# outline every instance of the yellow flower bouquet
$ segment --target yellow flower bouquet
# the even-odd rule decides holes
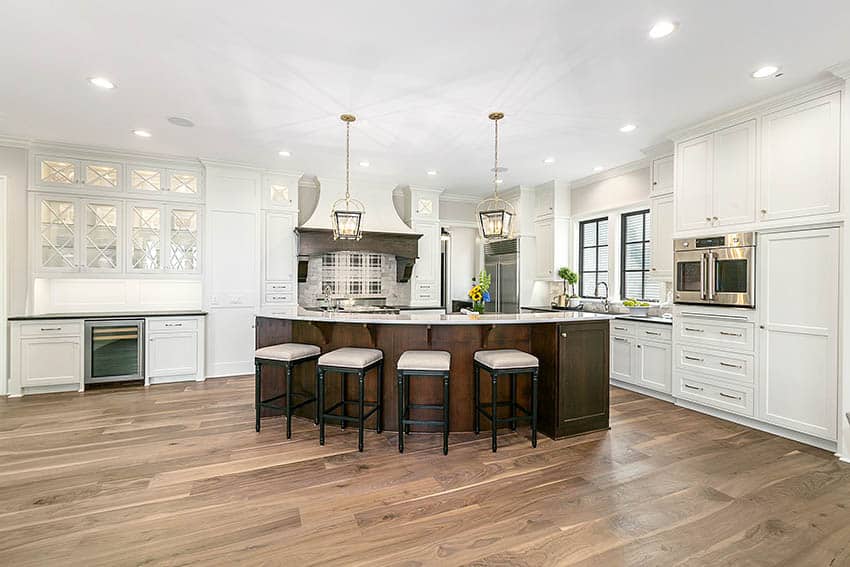
[[[491,280],[490,276],[484,269],[479,274],[479,283],[472,286],[468,293],[468,297],[473,301],[473,310],[479,314],[484,312],[486,302],[490,301],[489,289]]]

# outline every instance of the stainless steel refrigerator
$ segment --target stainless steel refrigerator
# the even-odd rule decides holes
[[[520,282],[519,277],[519,241],[514,239],[485,243],[484,248],[485,259],[484,264],[485,269],[491,276],[491,282],[490,289],[491,301],[485,305],[486,312],[513,313],[519,313]]]

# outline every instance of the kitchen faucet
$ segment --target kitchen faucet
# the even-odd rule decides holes
[[[599,297],[598,291],[600,285],[605,285],[605,294],[602,299],[602,303],[604,310],[604,312],[608,313],[610,309],[609,301],[608,299],[609,291],[608,286],[606,282],[600,281],[596,285],[594,292],[595,296]]]

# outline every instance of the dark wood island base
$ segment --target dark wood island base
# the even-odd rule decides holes
[[[607,318],[509,324],[489,323],[485,320],[462,324],[452,324],[447,321],[436,324],[398,324],[385,320],[364,323],[343,321],[261,316],[257,318],[256,341],[257,348],[288,342],[319,345],[323,353],[341,347],[361,347],[382,349],[384,356],[383,400],[383,429],[395,431],[397,420],[395,363],[405,350],[444,350],[451,353],[450,398],[451,431],[473,431],[473,355],[476,350],[513,348],[534,354],[540,361],[538,430],[552,439],[609,428],[609,323]],[[411,392],[411,403],[433,403],[442,399],[442,387],[434,381],[416,381]],[[284,391],[285,377],[281,369],[266,366],[263,370],[263,394],[271,397]],[[293,385],[294,390],[314,391],[315,364],[302,364],[294,372]],[[530,378],[518,380],[518,402],[530,408]],[[327,401],[340,401],[340,381],[331,375],[327,381]],[[313,419],[313,405],[300,408],[296,415]],[[499,399],[509,399],[509,383],[500,385]],[[367,398],[375,395],[375,380],[368,380]],[[280,415],[278,411],[264,407],[263,415]],[[482,388],[482,399],[488,399],[489,386]],[[414,431],[437,430],[426,426],[417,426]],[[374,427],[374,416],[367,421],[367,427]],[[351,389],[347,399],[355,399],[356,393]],[[483,373],[482,382],[490,377]]]

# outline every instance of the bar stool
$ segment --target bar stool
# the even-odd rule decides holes
[[[473,364],[474,374],[474,408],[473,429],[476,434],[480,433],[480,414],[491,420],[492,451],[497,452],[497,423],[511,423],[511,429],[515,431],[518,421],[531,421],[532,447],[537,447],[538,368],[540,363],[536,357],[528,353],[514,349],[475,351]],[[532,381],[532,407],[530,411],[516,402],[516,377],[521,374],[530,374]],[[480,402],[480,372],[482,368],[491,375],[491,401],[485,405]],[[500,376],[510,376],[511,400],[499,402],[497,398],[497,381]],[[510,418],[497,418],[498,407],[510,407]],[[517,411],[521,412],[525,415],[517,415]],[[489,414],[486,410],[489,405]]]
[[[286,439],[291,438],[291,421],[292,411],[307,404],[317,402],[317,391],[313,394],[292,391],[292,368],[299,364],[318,359],[321,352],[320,348],[314,345],[294,343],[285,343],[261,348],[255,351],[255,400],[256,418],[255,429],[258,433],[261,427],[260,412],[263,407],[285,411],[286,418]],[[267,399],[262,399],[261,392],[261,371],[263,365],[284,367],[286,376],[285,383],[286,393]],[[303,398],[299,404],[292,405],[292,396]],[[314,413],[314,423],[318,423],[318,404]],[[283,406],[273,403],[282,398],[286,398]]]
[[[398,449],[401,454],[404,450],[404,433],[410,433],[410,424],[435,425],[442,425],[443,437],[443,454],[447,456],[448,450],[449,424],[449,375],[451,356],[449,352],[443,351],[405,351],[400,357],[397,363],[398,435]],[[410,380],[412,376],[442,378],[443,393],[442,405],[430,404],[410,404]],[[442,420],[434,420],[414,419],[410,418],[410,409],[419,409],[442,410]]]
[[[320,446],[325,444],[325,421],[330,420],[338,420],[344,430],[346,422],[358,422],[358,451],[363,452],[364,421],[377,411],[376,422],[376,432],[381,434],[383,363],[383,351],[376,349],[345,347],[326,353],[319,357],[317,366],[319,409]],[[341,374],[341,401],[329,407],[325,407],[325,372],[337,372]],[[377,401],[369,402],[364,400],[364,384],[366,374],[373,368],[377,369]],[[356,374],[359,379],[358,400],[346,400],[346,381],[349,374]],[[358,416],[347,416],[347,405],[358,404]],[[342,410],[340,415],[332,413],[338,408]],[[373,408],[365,414],[366,406]]]

